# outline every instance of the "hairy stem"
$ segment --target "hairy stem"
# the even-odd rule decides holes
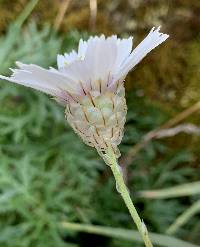
[[[123,175],[122,175],[120,167],[119,167],[114,153],[111,148],[107,151],[106,158],[104,159],[106,162],[110,167],[113,173],[115,179],[118,192],[120,193],[132,217],[143,240],[146,247],[153,247],[153,246],[149,237],[147,229],[144,223],[140,218],[134,205],[132,201],[127,188],[124,182]]]

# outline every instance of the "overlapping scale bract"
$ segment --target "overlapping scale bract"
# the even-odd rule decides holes
[[[126,119],[126,115],[127,111],[124,86],[120,85],[115,92],[109,90],[103,93],[92,91],[88,93],[78,102],[71,102],[67,105],[66,110],[66,117],[69,123],[77,134],[81,137],[86,144],[90,146],[95,147],[100,154],[104,153],[111,145],[117,157],[119,157],[120,153],[117,147],[120,143],[122,139],[124,126]]]

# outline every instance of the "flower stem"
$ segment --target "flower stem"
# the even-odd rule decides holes
[[[149,237],[147,229],[144,223],[140,218],[134,205],[132,201],[127,188],[124,182],[123,176],[119,167],[114,153],[112,150],[113,149],[109,149],[105,156],[106,158],[104,159],[106,162],[110,167],[113,173],[116,183],[117,189],[121,195],[133,219],[142,238],[146,247],[153,247],[153,246]]]

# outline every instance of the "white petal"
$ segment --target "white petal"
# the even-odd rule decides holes
[[[79,59],[59,70],[61,72],[68,77],[75,81],[84,88],[85,91],[89,91],[93,90],[102,91],[106,88],[109,76],[111,74],[116,63],[117,51],[117,36],[112,36],[106,39],[104,35],[99,36],[101,37],[94,36],[96,37],[91,37],[87,42],[83,41],[80,41],[79,46],[79,52],[86,52],[84,59]]]
[[[43,92],[51,95],[55,97],[60,97],[62,98],[65,92],[77,94],[81,93],[80,92],[80,86],[73,81],[57,71],[56,73],[53,69],[48,70],[44,69],[39,66],[32,64],[28,65],[17,62],[17,64],[20,69],[12,69],[13,73],[11,77],[7,77],[0,75],[0,78],[3,79],[19,84],[36,89]]]
[[[125,60],[130,54],[132,49],[132,47],[133,41],[132,43],[133,37],[131,37],[127,39],[117,39],[117,57],[115,65],[115,68],[113,72],[115,74],[120,68],[120,67]]]
[[[92,82],[93,83],[95,83],[99,81],[97,80],[101,80],[105,83],[106,83],[106,79],[111,71],[113,70],[116,61],[117,53],[117,46],[115,37],[110,37],[106,39],[105,38],[103,34],[102,36],[98,37],[89,38],[87,50],[84,61],[87,63],[89,71],[90,71],[90,75]]]
[[[78,56],[80,59],[84,59],[85,57],[85,56],[87,49],[87,42],[82,40],[82,38],[79,42],[78,52]]]
[[[64,67],[65,67],[65,57],[64,56],[59,54],[58,56],[57,54],[57,63],[58,69],[60,69]]]
[[[160,27],[155,30],[154,29],[156,28],[152,28],[150,32],[144,40],[134,49],[130,55],[122,65],[120,71],[116,74],[115,79],[118,80],[119,78],[123,78],[129,71],[130,70],[136,65],[153,49],[166,40],[169,36],[170,35],[164,34],[159,32],[160,28]]]
[[[65,55],[57,55],[57,66],[59,70],[61,70],[66,67],[70,64],[78,60],[79,60],[78,55],[76,51],[72,50],[72,52],[68,53],[63,54]]]
[[[89,66],[88,68],[88,64],[84,61],[80,60],[73,63],[68,66],[62,71],[65,76],[66,76],[77,83],[81,88],[82,93],[86,92],[91,90],[90,77],[91,72]]]
[[[65,65],[68,65],[77,60],[78,60],[78,55],[76,51],[72,50],[73,51],[67,54],[67,53],[64,54],[65,58]]]

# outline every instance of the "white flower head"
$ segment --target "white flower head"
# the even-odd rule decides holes
[[[153,28],[147,36],[136,48],[132,50],[132,44],[133,38],[123,39],[119,39],[116,35],[106,38],[103,34],[99,37],[90,37],[88,41],[80,40],[77,53],[74,49],[71,53],[57,56],[57,63],[58,69],[51,68],[45,69],[33,64],[25,64],[17,62],[18,69],[12,69],[13,74],[10,77],[0,76],[0,78],[29,87],[33,88],[53,96],[55,100],[65,106],[66,110],[66,117],[69,123],[77,134],[82,138],[85,143],[96,148],[100,154],[105,151],[110,145],[119,157],[119,152],[117,146],[121,142],[127,112],[123,82],[128,72],[143,59],[145,55],[168,38],[168,35],[159,32],[160,28]]]

